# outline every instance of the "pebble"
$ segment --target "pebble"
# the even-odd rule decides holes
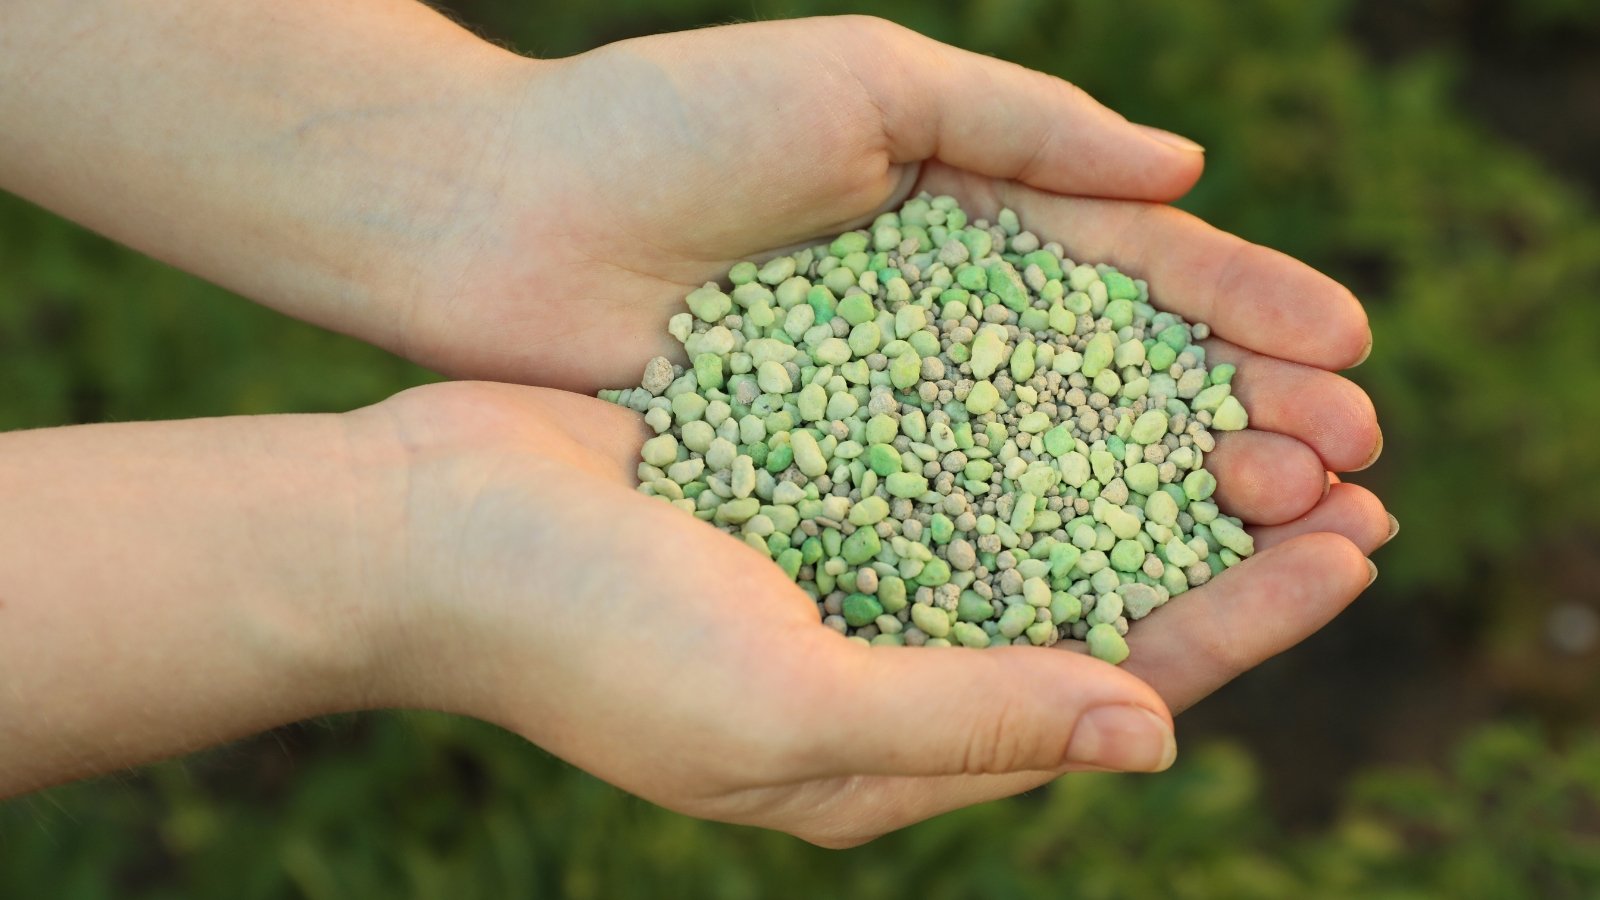
[[[646,364],[640,386],[653,395],[659,396],[671,383],[675,377],[672,363],[664,357],[656,356]]]

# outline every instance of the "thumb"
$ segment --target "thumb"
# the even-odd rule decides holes
[[[990,177],[1015,180],[1056,193],[1158,201],[1170,201],[1186,193],[1200,176],[1205,159],[1201,146],[1170,133],[1132,123],[1061,78],[946,45],[889,22],[867,17],[843,17],[830,20],[841,32],[837,44],[851,49],[842,58],[879,108],[893,163],[910,163],[936,158],[950,165]]]
[[[832,661],[813,667],[827,683],[813,684],[829,708],[811,720],[821,722],[812,759],[827,760],[828,774],[937,775],[978,775],[1088,767],[1128,771],[1160,771],[1171,765],[1177,751],[1169,712],[1153,689],[1127,672],[1083,654],[1032,647],[1008,647],[995,649],[864,647],[830,639]]]

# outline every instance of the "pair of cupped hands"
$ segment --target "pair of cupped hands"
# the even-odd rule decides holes
[[[1382,445],[1371,401],[1335,371],[1361,362],[1372,344],[1364,313],[1349,291],[1293,259],[1221,232],[1168,205],[1201,177],[1203,151],[1180,138],[1132,124],[1062,80],[934,42],[882,21],[849,18],[733,26],[628,41],[564,61],[534,63],[520,86],[525,112],[507,145],[543,159],[538,176],[513,184],[452,248],[455,265],[417,293],[401,349],[444,372],[548,387],[450,383],[404,394],[378,407],[423,455],[429,476],[412,514],[417,541],[449,547],[457,569],[456,600],[472,608],[474,713],[509,726],[584,769],[655,802],[696,816],[775,827],[828,846],[850,845],[947,810],[1020,792],[1077,769],[1156,770],[1172,763],[1171,715],[1321,627],[1368,585],[1376,572],[1365,558],[1389,537],[1389,519],[1373,494],[1329,475],[1368,466]],[[1213,327],[1207,352],[1238,367],[1236,391],[1251,413],[1251,429],[1223,436],[1210,458],[1222,507],[1251,524],[1260,553],[1139,622],[1128,638],[1133,656],[1119,669],[1079,653],[1026,647],[985,650],[861,647],[820,626],[813,602],[772,563],[737,540],[632,489],[642,428],[638,415],[582,395],[635,383],[649,357],[677,352],[663,326],[687,292],[742,259],[757,259],[863,224],[922,190],[955,196],[977,218],[1010,206],[1028,228],[1082,260],[1110,262],[1149,281],[1158,305]]]
[[[1367,466],[1382,444],[1372,405],[1360,389],[1334,372],[1362,361],[1372,344],[1363,309],[1346,289],[1289,257],[1221,232],[1170,205],[1201,177],[1204,152],[1182,138],[1130,123],[1062,80],[937,43],[874,18],[838,18],[739,25],[626,41],[563,61],[515,58],[439,21],[438,52],[460,54],[459,111],[444,88],[436,112],[475,120],[473,140],[412,148],[418,186],[393,190],[393,206],[433,211],[420,254],[398,241],[393,252],[351,256],[346,272],[388,303],[379,314],[360,303],[308,309],[283,290],[279,308],[385,346],[461,380],[422,387],[348,415],[354,427],[384,434],[406,473],[394,531],[404,549],[407,639],[384,654],[381,697],[487,718],[642,798],[696,816],[781,829],[825,846],[848,846],[957,807],[1013,795],[1075,770],[1159,770],[1173,761],[1172,715],[1324,625],[1372,581],[1368,555],[1390,536],[1390,520],[1374,495],[1329,474]],[[813,602],[770,561],[736,539],[634,490],[633,472],[646,431],[638,414],[592,398],[597,389],[635,385],[648,358],[678,352],[664,326],[687,292],[744,259],[758,260],[864,224],[919,191],[954,195],[976,219],[1010,206],[1028,228],[1080,260],[1109,262],[1148,281],[1159,306],[1211,325],[1210,358],[1232,363],[1252,428],[1223,436],[1210,458],[1222,507],[1252,525],[1258,554],[1137,623],[1122,668],[1068,650],[862,647],[821,626]]]

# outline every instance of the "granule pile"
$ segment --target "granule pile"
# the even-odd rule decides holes
[[[865,229],[763,264],[740,262],[728,272],[729,291],[713,282],[693,291],[668,326],[691,362],[687,369],[660,356],[648,362],[640,386],[600,396],[641,412],[656,435],[643,444],[639,488],[735,535],[767,555],[816,600],[823,624],[871,644],[983,646],[1085,640],[1092,655],[1116,664],[1126,658],[1128,624],[1253,553],[1252,538],[1211,500],[1217,480],[1203,465],[1218,432],[1245,428],[1247,413],[1231,392],[1232,365],[1205,365],[1208,328],[1152,307],[1146,283],[1107,266],[1073,262],[1001,209],[996,222],[970,221],[953,198],[920,195]]]

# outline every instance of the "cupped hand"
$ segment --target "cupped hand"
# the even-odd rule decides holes
[[[1217,461],[1237,460],[1219,498],[1230,511],[1250,522],[1279,523],[1304,515],[1325,492],[1325,471],[1350,471],[1371,462],[1382,443],[1373,408],[1359,388],[1327,371],[1359,362],[1371,345],[1365,314],[1347,290],[1289,257],[1228,235],[1162,202],[1183,194],[1200,175],[1204,155],[1174,137],[1132,124],[1060,79],[947,46],[878,19],[843,17],[728,26],[626,41],[563,61],[531,61],[520,84],[522,110],[477,175],[496,184],[496,201],[463,221],[415,286],[404,352],[451,374],[592,391],[635,384],[652,355],[682,355],[664,326],[691,288],[725,275],[730,265],[860,225],[919,190],[954,195],[973,216],[991,218],[1006,205],[1041,239],[1059,241],[1077,261],[1110,262],[1150,281],[1156,304],[1213,327],[1213,356],[1240,364],[1238,391],[1252,412],[1254,429],[1222,440]]]
[[[664,325],[689,290],[724,274],[732,263],[839,233],[889,209],[921,188],[925,162],[936,161],[997,184],[1012,180],[1059,194],[1167,201],[1186,193],[1202,172],[1203,152],[1183,139],[1134,125],[1061,79],[938,43],[881,20],[849,16],[726,26],[622,41],[569,59],[517,62],[516,103],[503,134],[485,135],[486,149],[462,195],[497,199],[469,204],[410,286],[403,353],[453,375],[559,387],[588,393],[636,380],[645,359],[671,352]]]
[[[863,647],[821,626],[814,603],[771,562],[742,542],[633,489],[632,471],[645,430],[636,413],[574,394],[509,385],[456,383],[419,388],[357,414],[392,436],[405,461],[396,488],[398,602],[384,613],[390,636],[377,703],[439,708],[498,722],[583,769],[654,802],[690,815],[780,829],[827,846],[849,846],[953,808],[1005,796],[1077,769],[1156,770],[1172,762],[1170,714],[1321,626],[1370,582],[1366,555],[1386,537],[1382,508],[1362,489],[1341,485],[1303,522],[1256,531],[1262,552],[1140,621],[1130,637],[1134,657],[1120,669],[1080,653],[1026,646],[990,649]]]

